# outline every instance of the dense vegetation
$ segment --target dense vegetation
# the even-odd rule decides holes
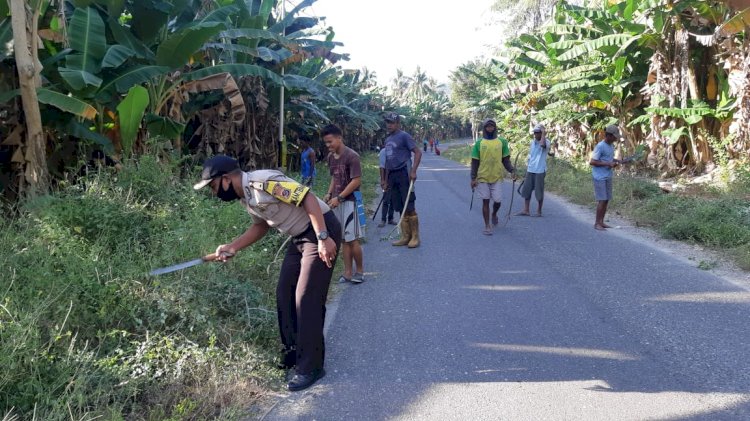
[[[419,139],[468,137],[479,120],[492,115],[515,147],[528,137],[531,124],[545,123],[559,153],[548,185],[582,204],[590,201],[585,160],[604,126],[617,121],[627,136],[620,154],[646,146],[649,158],[634,167],[633,178],[620,175],[613,204],[621,211],[673,238],[729,248],[744,267],[750,267],[750,225],[746,209],[750,99],[750,50],[746,36],[750,12],[718,0],[639,0],[576,2],[537,0],[519,3],[497,0],[497,9],[516,16],[514,34],[491,60],[466,63],[454,72],[449,90],[420,69],[379,86],[370,71],[345,69],[334,29],[304,13],[315,0],[302,0],[286,11],[278,0],[33,0],[0,0],[0,185],[3,206],[0,299],[0,414],[27,419],[234,419],[243,415],[248,403],[281,380],[273,366],[277,344],[274,305],[274,257],[283,239],[273,234],[226,266],[205,265],[156,279],[145,275],[150,269],[197,257],[244,229],[249,217],[237,206],[225,206],[189,189],[200,160],[221,152],[238,157],[245,168],[281,167],[296,170],[298,138],[311,137],[321,157],[325,152],[316,132],[329,121],[342,126],[348,146],[362,152],[382,143],[381,112],[393,110],[404,116],[404,127]],[[653,179],[694,175],[704,171],[723,184],[686,193],[663,195]],[[78,171],[97,148],[121,161],[122,171],[91,168],[87,177]],[[376,185],[375,156],[366,155],[366,185]],[[326,189],[323,169],[316,189]]]

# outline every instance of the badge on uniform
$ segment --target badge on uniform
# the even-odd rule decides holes
[[[264,191],[270,194],[277,199],[285,203],[292,204],[299,207],[310,188],[296,182],[278,181],[269,181],[264,184]]]

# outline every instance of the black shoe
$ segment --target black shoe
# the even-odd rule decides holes
[[[288,391],[300,391],[305,389],[311,386],[318,380],[325,376],[325,370],[321,368],[312,372],[308,374],[301,374],[297,373],[288,383]]]

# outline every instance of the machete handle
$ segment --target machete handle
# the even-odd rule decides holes
[[[216,260],[220,257],[216,253],[212,253],[202,257],[200,258],[205,262],[211,262]],[[219,254],[224,257],[232,257],[235,255],[227,252],[223,252]]]

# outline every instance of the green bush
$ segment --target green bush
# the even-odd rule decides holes
[[[238,394],[228,401],[214,392],[219,389],[236,390],[279,380],[279,374],[272,367],[277,345],[274,274],[266,271],[283,238],[273,233],[225,265],[207,264],[160,277],[147,277],[148,270],[202,256],[243,232],[252,222],[240,205],[222,203],[190,188],[194,176],[186,182],[179,181],[177,167],[161,166],[155,159],[145,158],[115,176],[98,175],[58,193],[28,202],[17,219],[2,221],[0,240],[6,245],[0,253],[0,263],[4,269],[0,281],[0,373],[0,408],[28,418],[35,412],[37,419],[52,420],[101,416],[105,419],[207,419],[243,406],[258,391]]]

